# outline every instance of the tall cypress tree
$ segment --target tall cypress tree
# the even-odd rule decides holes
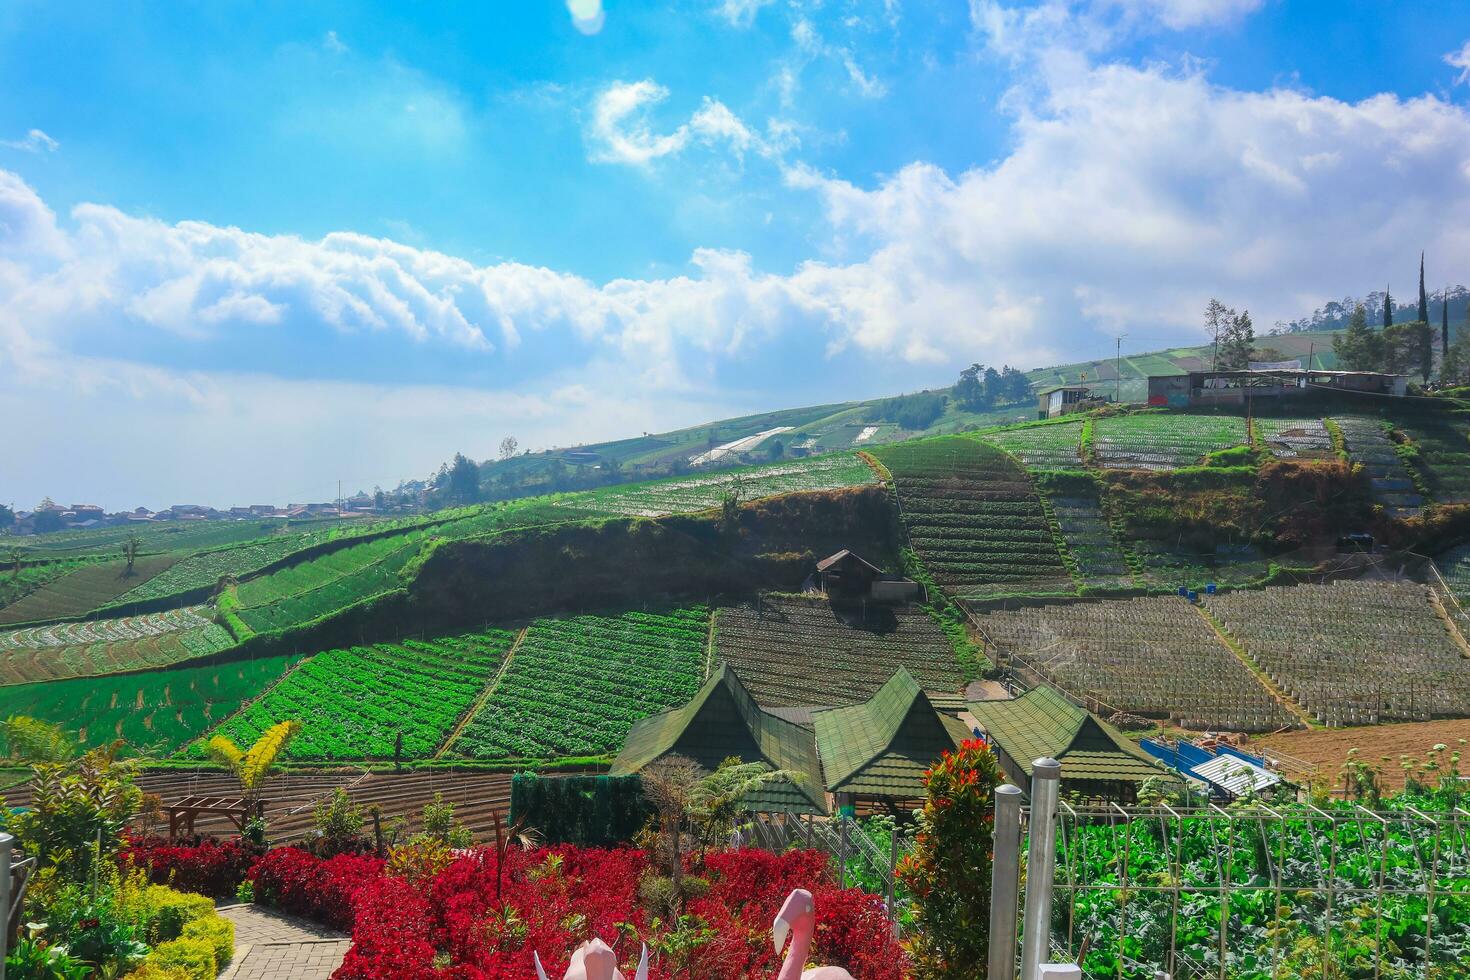
[[[1421,263],[1419,279],[1419,299],[1418,320],[1422,322],[1428,323],[1428,305],[1427,294],[1425,288],[1425,263],[1424,254],[1421,250]]]
[[[1448,353],[1449,347],[1449,328],[1448,311],[1449,293],[1447,288],[1442,291],[1443,298],[1442,311],[1441,338],[1441,354],[1444,355]]]
[[[1387,287],[1385,292],[1382,315],[1382,325],[1385,329],[1393,325],[1391,287]]]

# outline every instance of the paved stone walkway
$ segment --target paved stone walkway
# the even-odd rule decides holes
[[[220,914],[234,922],[236,931],[236,950],[233,964],[221,975],[222,980],[327,980],[341,963],[351,941],[340,933],[274,910],[251,904],[220,907]]]

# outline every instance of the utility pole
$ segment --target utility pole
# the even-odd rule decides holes
[[[1121,352],[1121,341],[1127,335],[1123,334],[1118,334],[1115,339],[1115,403],[1121,403],[1121,372],[1120,368]]]
[[[339,528],[341,527],[343,515],[342,514],[342,500],[341,481],[340,478],[337,482],[337,507]]]

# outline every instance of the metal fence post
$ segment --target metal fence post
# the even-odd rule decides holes
[[[11,917],[11,878],[10,869],[12,861],[14,840],[13,835],[6,833],[0,833],[0,913],[3,913],[3,923],[0,923],[0,980],[5,980],[5,958],[8,954],[9,928]]]
[[[1040,965],[1049,952],[1053,879],[1055,858],[1055,817],[1059,793],[1060,763],[1050,757],[1033,761],[1027,876],[1022,943],[1021,980],[1038,980]]]
[[[1015,980],[1021,822],[1020,814],[1022,791],[1019,787],[1007,783],[996,788],[994,796],[993,851],[988,969],[987,980]]]

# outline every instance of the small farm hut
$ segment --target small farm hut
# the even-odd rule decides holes
[[[609,773],[613,775],[634,775],[656,760],[672,755],[686,756],[711,772],[728,756],[798,774],[797,782],[768,784],[745,800],[749,808],[759,812],[826,815],[827,808],[815,738],[810,730],[761,710],[731,667],[722,663],[691,701],[682,706],[635,722]]]
[[[860,802],[896,806],[899,802],[924,799],[923,774],[944,752],[954,748],[970,734],[963,723],[936,710],[915,679],[903,666],[866,702],[817,712],[812,716],[826,785],[840,807],[856,807]]]
[[[1144,752],[1107,724],[1050,687],[1041,684],[1014,700],[971,702],[969,708],[990,743],[1007,778],[1017,785],[1028,788],[1034,759],[1052,757],[1061,762],[1062,790],[1088,798],[1135,802],[1140,784],[1152,777],[1171,775]]]
[[[894,575],[886,574],[878,567],[854,552],[844,549],[816,563],[816,567],[822,590],[829,598],[839,601],[886,603],[904,603],[922,598],[922,590],[917,582]]]

